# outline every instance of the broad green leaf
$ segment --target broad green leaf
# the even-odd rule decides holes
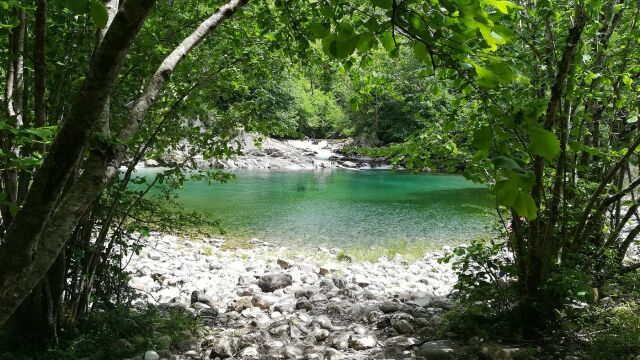
[[[560,153],[560,142],[554,133],[542,128],[533,126],[528,128],[531,142],[528,150],[533,154],[541,156],[547,160],[552,160],[558,157]]]
[[[519,215],[524,217],[529,220],[535,220],[537,217],[537,209],[534,201],[532,197],[529,193],[523,191],[519,191],[517,196],[512,207]]]
[[[107,25],[108,21],[108,11],[105,5],[100,1],[95,0],[90,2],[90,10],[91,16],[95,25],[99,28],[103,28]]]
[[[381,41],[384,48],[389,52],[390,52],[396,48],[395,39],[394,41],[393,35],[391,31],[385,31],[381,36]]]
[[[413,48],[415,57],[419,60],[425,63],[430,64],[431,62],[429,52],[426,45],[422,42],[416,41]]]
[[[336,46],[336,51],[335,56],[338,58],[345,58],[351,55],[355,50],[358,45],[358,37],[354,37],[346,40],[338,40],[335,42]]]
[[[525,190],[521,189],[519,186],[519,180],[512,179],[508,179],[497,182],[494,186],[493,191],[495,192],[497,201],[502,205],[514,209],[518,215],[522,216],[530,220],[534,220],[537,216],[537,209],[534,201],[530,194]]]

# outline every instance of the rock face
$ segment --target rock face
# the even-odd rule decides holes
[[[147,303],[173,307],[182,307],[199,318],[205,326],[204,340],[196,339],[186,334],[171,338],[157,337],[156,346],[161,358],[171,358],[163,353],[170,350],[185,359],[343,359],[354,360],[377,359],[420,359],[419,354],[447,354],[446,350],[425,344],[417,347],[417,335],[430,331],[448,303],[444,297],[452,290],[455,278],[449,265],[437,263],[438,254],[430,254],[412,264],[405,264],[401,258],[391,259],[382,258],[373,263],[340,262],[335,255],[340,252],[326,249],[308,254],[300,250],[298,256],[290,256],[291,250],[256,241],[257,248],[231,251],[219,250],[224,241],[217,239],[184,241],[174,236],[151,234],[147,248],[133,257],[128,268],[132,276],[130,284],[139,296],[134,305]],[[314,253],[323,254],[315,259]]]

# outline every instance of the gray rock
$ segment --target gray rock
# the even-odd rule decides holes
[[[315,290],[307,288],[308,289],[303,289],[296,291],[294,295],[296,297],[294,298],[299,298],[303,297],[308,299],[312,297],[316,292]]]
[[[421,356],[429,360],[450,360],[460,358],[462,353],[464,353],[465,349],[461,343],[451,340],[436,340],[427,342],[418,347],[415,352],[416,356]]]
[[[269,341],[265,343],[265,347],[271,351],[279,351],[284,345],[281,341],[275,340],[271,341]]]
[[[289,269],[291,267],[291,263],[289,261],[281,259],[277,259],[277,264],[283,269]]]
[[[324,354],[327,360],[341,360],[346,359],[345,355],[336,349],[330,348],[326,350]]]
[[[354,334],[350,332],[345,332],[347,333],[340,334],[332,337],[328,340],[331,347],[338,350],[344,350],[348,348],[349,347],[349,343],[350,337]]]
[[[316,329],[313,334],[315,339],[320,342],[326,340],[329,336],[329,331],[325,329]]]
[[[201,292],[197,291],[193,291],[191,295],[191,304],[198,303],[202,303],[207,305],[212,308],[216,307],[216,303],[213,299],[213,298]]]
[[[240,354],[240,357],[244,359],[255,359],[259,358],[258,348],[254,346],[250,346],[243,349]]]
[[[238,351],[239,347],[239,339],[234,337],[222,336],[215,344],[211,352],[210,358],[215,359],[213,358],[219,357],[224,359],[232,356]]]
[[[369,335],[352,335],[349,340],[349,346],[356,350],[364,350],[372,348],[376,346],[377,340],[373,336]]]
[[[380,310],[384,313],[386,314],[396,312],[400,310],[400,304],[397,303],[392,301],[385,301],[379,305]]]
[[[413,302],[414,304],[420,307],[427,307],[432,304],[433,301],[431,297],[429,296],[424,296],[414,299]]]
[[[244,296],[234,300],[230,303],[227,306],[227,311],[232,311],[241,312],[246,309],[249,308],[253,307],[252,297],[248,296]]]
[[[265,294],[255,294],[252,299],[252,302],[253,306],[257,307],[264,310],[268,309],[275,303],[277,299],[276,297]]]
[[[487,360],[525,360],[533,358],[530,350],[528,349],[516,347],[507,347],[503,345],[492,343],[483,343],[479,349],[479,353],[482,359]]]
[[[329,330],[333,330],[333,326],[331,321],[328,316],[323,315],[321,315],[313,319],[313,323],[318,324],[319,327],[323,329]]]
[[[144,360],[159,360],[160,358],[160,356],[155,351],[151,350],[147,351],[146,351],[144,355]]]
[[[303,350],[297,347],[290,345],[286,345],[283,351],[283,355],[285,359],[303,359],[304,355],[304,354]]]
[[[281,313],[286,314],[291,313],[295,311],[296,303],[292,301],[286,300],[284,301],[279,303],[275,305],[274,306],[274,310]]]
[[[412,325],[406,320],[402,319],[391,319],[391,324],[393,328],[401,334],[404,334],[413,333],[414,330]]]
[[[342,278],[338,278],[334,277],[333,280],[334,285],[338,288],[341,289],[345,288],[346,286],[346,281]]]
[[[308,299],[312,302],[323,302],[327,301],[327,296],[323,294],[316,294],[312,296]]]
[[[263,292],[273,292],[278,289],[284,288],[292,284],[292,279],[291,275],[284,273],[271,273],[263,276],[259,279],[257,284]]]
[[[300,310],[304,310],[311,311],[313,307],[312,303],[310,301],[302,299],[299,299],[296,304],[296,309]]]
[[[307,360],[323,360],[324,358],[324,356],[320,353],[315,352],[311,352],[306,354],[305,353],[304,359]]]

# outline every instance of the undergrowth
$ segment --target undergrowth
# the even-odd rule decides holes
[[[200,328],[199,322],[183,309],[177,308],[154,307],[150,306],[140,310],[120,307],[105,311],[94,311],[90,317],[73,330],[60,333],[59,345],[41,345],[37,346],[32,343],[11,339],[9,333],[1,334],[0,345],[0,360],[75,360],[80,359],[103,360],[113,360],[136,356],[148,350],[156,350],[159,354],[168,353],[169,349],[179,347],[182,342],[195,338]]]

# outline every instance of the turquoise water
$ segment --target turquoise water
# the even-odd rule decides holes
[[[200,211],[220,220],[223,227],[231,236],[254,237],[271,242],[334,245],[376,244],[399,240],[446,243],[486,234],[494,218],[491,210],[493,202],[485,186],[472,183],[457,175],[416,174],[383,170],[357,171],[336,169],[319,171],[235,171],[236,178],[227,183],[210,185],[206,182],[190,181],[179,192],[179,200],[187,209]]]

